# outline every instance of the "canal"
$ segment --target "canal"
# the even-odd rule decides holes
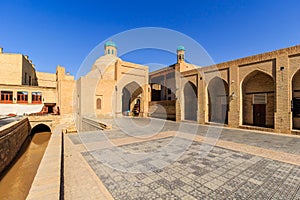
[[[21,200],[26,199],[35,176],[37,172],[38,168],[47,146],[52,132],[47,131],[47,132],[36,132],[33,136],[29,136],[23,146],[14,162],[11,165],[11,166],[1,178],[0,176],[0,200]]]

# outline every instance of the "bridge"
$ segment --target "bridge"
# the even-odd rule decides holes
[[[31,127],[31,134],[37,132],[47,131],[52,132],[56,126],[60,124],[64,124],[66,125],[66,129],[72,130],[76,130],[75,125],[73,121],[73,119],[71,115],[63,115],[65,116],[57,115],[42,115],[40,116],[28,116],[28,119],[30,123]]]

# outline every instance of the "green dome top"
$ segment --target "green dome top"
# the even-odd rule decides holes
[[[177,47],[177,51],[183,50],[184,52],[185,50],[184,46],[180,45]]]
[[[110,46],[117,47],[115,43],[112,41],[108,41],[105,43],[105,47]]]

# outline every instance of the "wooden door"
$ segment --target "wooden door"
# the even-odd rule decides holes
[[[266,104],[254,104],[253,107],[253,125],[258,126],[264,126],[262,127],[266,126]]]

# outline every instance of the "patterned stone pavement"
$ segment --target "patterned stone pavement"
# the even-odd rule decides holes
[[[250,130],[234,129],[218,127],[214,127],[215,130],[221,129],[220,132],[219,139],[221,140],[235,142],[268,149],[290,153],[296,154],[300,154],[300,137],[290,137],[286,136],[267,133],[263,133]],[[113,123],[114,130],[108,131],[105,132],[105,136],[111,139],[121,138],[129,136],[118,129],[117,125],[115,125],[113,120],[109,120],[108,122]],[[163,127],[158,132],[173,131],[177,131],[181,124],[176,122],[170,121],[165,121]],[[190,123],[188,123],[188,126],[196,126],[195,130],[197,135],[203,136],[207,136],[209,126],[202,125]],[[141,118],[134,118],[126,120],[133,120],[135,124],[139,125],[141,127],[145,126],[149,123],[149,119]],[[72,141],[77,144],[81,143],[79,136],[71,136]],[[140,131],[138,134],[143,135]],[[160,121],[155,119],[151,119],[154,120]]]
[[[203,148],[204,144],[196,141],[191,141],[181,138],[176,138],[176,142],[172,144],[174,137],[168,137],[160,139],[155,139],[150,141],[133,143],[120,146],[116,148],[104,148],[91,151],[81,151],[81,154],[115,200],[116,199],[186,199],[300,199],[300,166],[294,165],[255,155],[214,146],[208,154],[202,157],[205,153]],[[300,138],[261,133],[252,131],[223,129],[219,139],[238,143],[242,145],[249,145],[277,151],[278,153],[285,152],[298,155],[300,151]],[[118,129],[101,133],[87,133],[79,135],[68,135],[74,146],[82,145],[81,139],[88,143],[98,140],[125,138],[129,136]],[[178,130],[178,123],[166,122],[160,132]],[[197,135],[205,136],[208,126],[197,125]],[[147,125],[148,121],[136,118],[136,123],[140,126]],[[140,131],[130,136],[147,135],[148,131]],[[159,151],[168,145],[168,151]],[[153,156],[127,156],[143,154]],[[181,148],[184,144],[188,144],[186,150]],[[194,123],[188,126],[195,126]]]
[[[129,171],[136,166],[141,165],[152,170],[142,173],[129,173],[116,170],[96,160],[93,155],[105,153],[107,156],[109,151],[117,151],[114,149],[105,149],[82,153],[82,154],[91,167],[110,192],[115,199],[220,199],[300,199],[300,167],[248,154],[225,149],[218,147],[214,147],[206,157],[202,158],[199,157],[201,143],[197,142],[193,142],[180,158],[166,167],[162,169],[157,168],[153,162],[156,158],[149,159],[129,161],[123,164]],[[152,141],[126,145],[122,146],[123,149],[138,152],[145,152],[154,151],[161,146],[167,145],[171,138],[165,138]]]

